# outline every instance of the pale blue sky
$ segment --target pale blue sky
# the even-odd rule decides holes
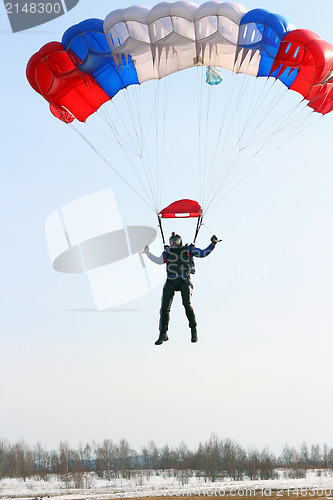
[[[1,356],[0,435],[11,440],[22,438],[32,444],[38,440],[49,448],[66,439],[75,446],[81,441],[127,438],[136,449],[152,438],[159,444],[177,445],[182,439],[193,447],[214,432],[237,440],[244,446],[267,446],[280,452],[285,442],[298,446],[304,441],[333,444],[331,428],[332,400],[332,351],[333,205],[331,191],[333,180],[331,153],[333,120],[331,116],[324,117],[271,157],[267,166],[261,166],[222,203],[209,213],[198,240],[198,246],[207,246],[212,231],[224,239],[212,255],[197,265],[193,301],[198,321],[199,344],[192,345],[180,297],[175,298],[170,327],[170,342],[158,348],[153,344],[157,336],[161,288],[121,309],[100,313],[76,310],[94,308],[93,300],[84,276],[59,274],[51,268],[45,240],[44,221],[50,213],[61,206],[82,196],[113,187],[125,224],[155,225],[153,214],[134,198],[106,166],[69,130],[49,114],[47,103],[31,89],[25,77],[25,68],[29,57],[48,41],[59,40],[67,27],[88,17],[105,17],[111,9],[131,5],[130,1],[119,2],[80,0],[79,5],[63,17],[28,32],[12,34],[2,3],[0,7],[0,34],[2,50],[1,193]],[[263,7],[286,16],[298,27],[310,28],[328,41],[333,42],[331,0],[305,1],[246,0],[246,9]],[[169,178],[163,188],[172,197],[180,188]],[[178,161],[183,165],[191,156],[183,150]],[[173,224],[167,223],[166,232],[173,231]]]

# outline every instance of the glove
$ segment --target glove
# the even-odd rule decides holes
[[[142,253],[144,253],[148,256],[150,254],[149,247],[147,244],[142,251]]]
[[[214,235],[211,237],[211,241],[214,246],[216,245],[219,240],[218,240],[216,235]]]

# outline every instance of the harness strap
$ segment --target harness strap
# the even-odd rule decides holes
[[[194,237],[193,243],[193,247],[196,241],[198,234],[203,222],[203,215],[198,216],[198,220]],[[158,220],[158,222],[162,238],[163,243],[164,247],[166,245],[162,225],[161,219],[159,215],[160,214],[157,214]]]
[[[194,238],[193,243],[193,247],[195,243],[195,242],[202,224],[203,219],[203,215],[201,215],[198,217],[198,221],[197,224]]]
[[[162,226],[161,219],[159,216],[160,215],[157,215],[158,219],[158,221],[161,233],[162,239],[164,246],[166,245],[165,242],[165,240]]]

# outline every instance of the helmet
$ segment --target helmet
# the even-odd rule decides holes
[[[173,231],[169,240],[170,247],[171,246],[180,246],[182,245],[182,241],[181,236],[180,236],[174,232]]]

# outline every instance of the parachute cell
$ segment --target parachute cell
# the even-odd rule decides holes
[[[306,100],[311,100],[311,90],[319,91],[319,86],[326,84],[331,79],[333,68],[333,46],[327,42],[321,40],[317,34],[309,30],[300,30],[293,30],[284,37],[272,66],[272,71],[278,70],[280,74],[287,69],[289,72],[298,71],[297,75],[290,88],[301,94]],[[313,102],[311,107],[316,111],[320,112],[320,106]]]
[[[82,72],[76,67],[72,60],[59,42],[50,42],[42,47],[29,61],[27,67],[27,77],[30,85],[52,105],[56,108],[65,108],[71,112],[78,120],[83,121],[100,107],[104,103],[110,98],[89,74]]]
[[[107,94],[111,98],[115,96],[120,90],[132,84],[138,84],[137,74],[132,60],[130,56],[126,60],[124,55],[116,64],[111,52],[103,31],[103,21],[98,19],[89,19],[67,29],[62,38],[62,44],[79,70],[90,74]]]
[[[257,76],[269,76],[270,74],[274,59],[276,57],[281,41],[288,32],[296,28],[287,19],[282,16],[271,13],[264,9],[253,9],[243,16],[240,24],[239,43],[239,47],[251,51],[259,51],[260,55],[260,62]],[[291,76],[287,72],[280,75],[274,74],[272,76],[278,77],[288,88],[292,84],[297,75],[297,72]]]

